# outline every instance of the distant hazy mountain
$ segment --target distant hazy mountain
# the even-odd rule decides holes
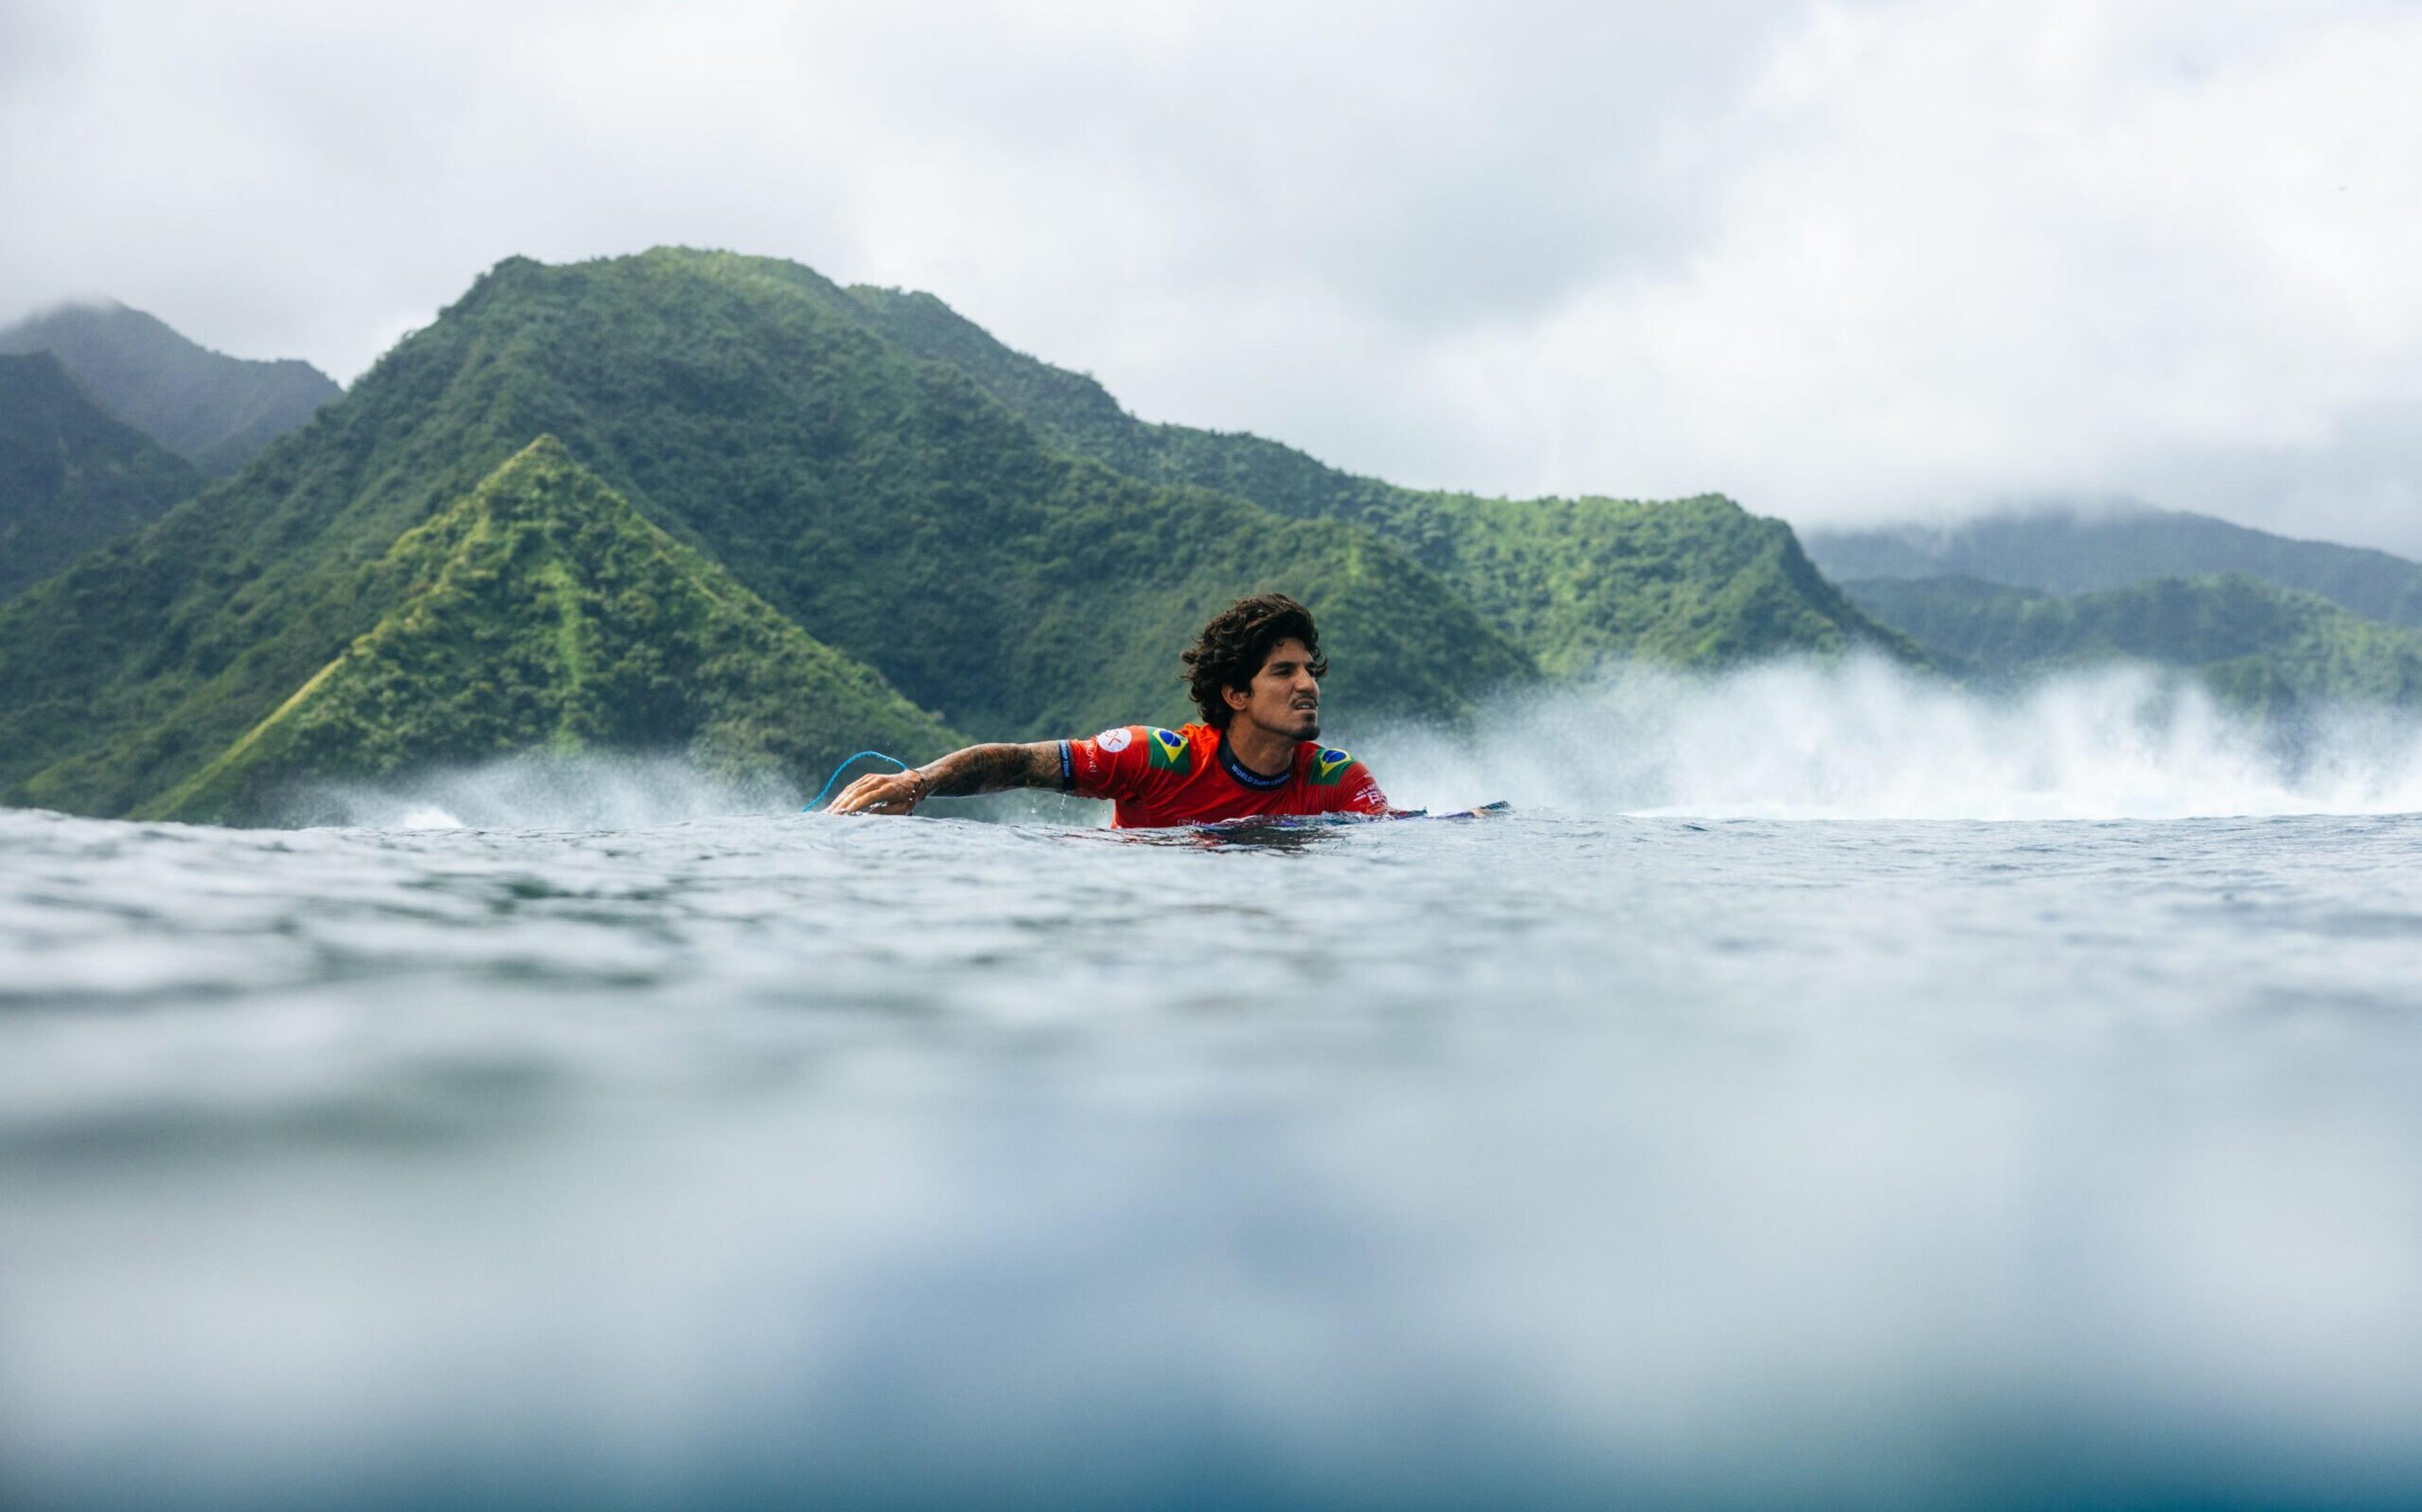
[[[149,524],[201,485],[201,474],[140,432],[105,413],[79,388],[53,355],[0,355],[0,600],[52,574],[102,543]]]
[[[956,368],[1056,444],[1146,481],[1207,489],[1248,499],[1283,517],[1345,521],[1377,533],[1447,583],[1551,675],[1586,672],[1604,660],[1639,657],[1676,665],[1713,665],[1775,653],[1872,648],[1909,657],[1914,649],[1865,620],[1810,563],[1789,527],[1715,495],[1656,503],[1595,497],[1515,500],[1412,490],[1345,473],[1273,440],[1137,420],[1092,377],[1056,367],[1007,347],[933,295],[861,286],[849,290],[901,346]]]
[[[279,436],[297,428],[342,390],[325,375],[303,360],[256,361],[224,355],[193,343],[150,315],[114,304],[63,305],[0,331],[0,354],[49,351],[107,411],[212,475],[231,475]]]
[[[1992,682],[2064,667],[2129,659],[2191,671],[2233,704],[2273,711],[2313,702],[2422,703],[2422,631],[2361,617],[2315,594],[2278,587],[2243,573],[2194,579],[2171,578],[2068,597],[1965,577],[1852,580],[1844,588],[1869,615],[1916,638],[1946,666]]]
[[[2287,538],[2195,514],[2125,505],[2106,510],[2011,514],[1944,527],[1915,526],[1856,532],[1805,530],[1801,538],[1815,563],[1835,581],[1962,576],[2065,596],[2121,587],[2162,578],[2243,573],[2278,586],[2315,593],[2362,616],[2407,626],[2422,626],[2422,566],[2379,551]]]

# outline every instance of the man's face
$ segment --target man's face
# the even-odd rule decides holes
[[[1273,647],[1247,690],[1226,689],[1223,696],[1235,713],[1272,732],[1298,740],[1315,740],[1319,731],[1319,684],[1311,670],[1312,654],[1299,639],[1285,638]]]

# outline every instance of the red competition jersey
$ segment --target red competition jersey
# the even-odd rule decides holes
[[[1367,770],[1345,752],[1308,741],[1298,742],[1289,772],[1272,778],[1253,772],[1235,759],[1222,733],[1201,722],[1176,731],[1140,725],[1113,728],[1090,739],[1060,741],[1063,787],[1082,797],[1114,800],[1116,828],[1174,827],[1247,818],[1342,813],[1386,815],[1392,807]]]

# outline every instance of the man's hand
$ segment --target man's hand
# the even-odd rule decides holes
[[[931,791],[931,781],[920,771],[913,769],[898,773],[870,773],[856,780],[829,804],[827,811],[834,814],[866,813],[904,815],[912,812]]]

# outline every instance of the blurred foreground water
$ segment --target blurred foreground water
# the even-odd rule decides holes
[[[703,1505],[2410,1504],[2422,1498],[2422,820],[2344,817],[2005,824],[1644,818],[1536,809],[1503,819],[1153,843],[1053,823],[746,818],[591,833],[471,830],[234,833],[0,814],[0,1502],[27,1505]]]

